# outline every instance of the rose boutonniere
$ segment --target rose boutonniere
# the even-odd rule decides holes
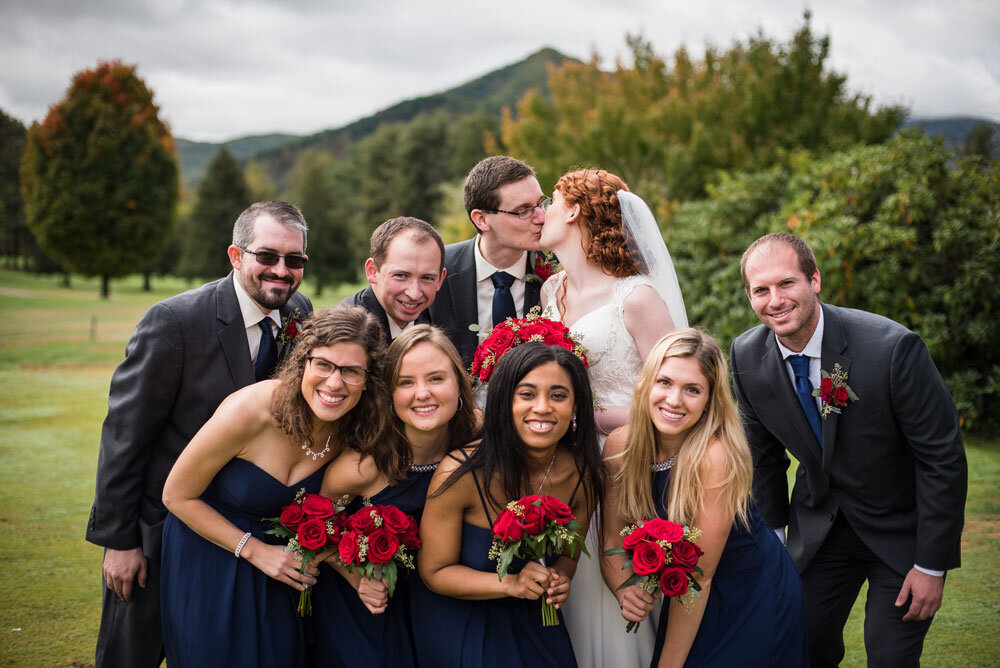
[[[295,339],[301,330],[302,324],[300,311],[296,307],[291,313],[282,318],[278,336],[279,341],[282,346],[288,345]]]
[[[543,282],[556,273],[563,269],[553,251],[543,250],[534,252],[534,260],[532,266],[533,273],[526,275],[524,281],[530,281],[536,280]]]
[[[820,396],[822,404],[821,415],[824,419],[832,412],[841,413],[840,409],[846,406],[849,401],[857,401],[859,397],[847,383],[848,376],[839,363],[835,363],[832,374],[821,368],[821,381],[819,389],[813,389],[812,396]]]

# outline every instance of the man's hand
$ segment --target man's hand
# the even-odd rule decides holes
[[[132,595],[133,583],[137,575],[139,586],[145,588],[147,579],[147,562],[140,547],[127,550],[106,549],[103,564],[103,573],[108,588],[114,591],[119,598],[124,601],[129,601]]]
[[[929,575],[913,568],[907,573],[894,606],[899,607],[904,606],[908,599],[912,599],[910,606],[902,621],[923,621],[933,616],[940,607],[942,602],[944,577]]]

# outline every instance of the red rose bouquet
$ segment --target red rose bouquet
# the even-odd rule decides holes
[[[389,595],[393,595],[398,576],[397,563],[413,571],[415,567],[412,551],[421,548],[418,525],[416,519],[392,505],[371,505],[367,500],[365,506],[346,518],[346,528],[339,543],[339,555],[348,569],[371,579],[383,579],[388,589]]]
[[[571,557],[579,548],[590,557],[579,531],[581,525],[576,521],[570,507],[555,497],[534,494],[510,503],[497,517],[492,528],[494,539],[489,552],[490,559],[498,560],[497,571],[501,581],[507,573],[511,562],[515,557],[534,558],[543,564],[547,554],[562,554],[567,548]],[[559,624],[554,604],[546,604],[543,596],[542,601],[543,626],[553,626]]]
[[[266,518],[262,520],[272,526],[264,533],[289,539],[285,550],[294,552],[300,557],[302,565],[300,571],[304,573],[307,565],[319,552],[337,547],[345,529],[345,522],[342,514],[343,506],[322,495],[306,493],[303,487],[296,495],[294,502],[283,507],[279,517]],[[302,616],[311,614],[311,590],[307,588],[300,595],[298,611]]]
[[[624,554],[628,557],[623,569],[632,567],[633,575],[618,587],[619,591],[634,584],[651,594],[659,590],[667,597],[677,597],[690,609],[690,597],[684,598],[689,592],[695,596],[702,589],[694,574],[703,574],[697,563],[703,552],[696,543],[703,533],[700,529],[686,527],[660,518],[649,520],[639,520],[622,530],[623,546],[605,551],[605,556]],[[638,631],[639,622],[629,621],[626,627],[626,632]]]
[[[585,368],[589,366],[586,355],[586,350],[562,323],[541,316],[539,308],[535,307],[523,318],[510,318],[494,327],[480,343],[475,351],[472,368],[472,378],[482,383],[487,383],[500,358],[508,351],[521,344],[530,341],[538,341],[547,345],[560,346],[574,353],[583,363]]]

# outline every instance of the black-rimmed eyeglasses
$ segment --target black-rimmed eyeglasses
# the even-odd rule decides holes
[[[512,211],[496,209],[480,209],[485,212],[496,213],[503,213],[516,216],[520,219],[524,220],[530,218],[534,215],[535,209],[540,209],[543,213],[548,209],[552,202],[551,197],[545,196],[536,204],[516,211]]]
[[[277,264],[280,259],[284,259],[285,265],[288,269],[302,269],[308,261],[308,257],[300,254],[294,254],[282,255],[269,251],[253,251],[246,248],[240,247],[241,251],[255,255],[256,258],[259,263],[266,266],[273,266]]]
[[[334,372],[339,370],[343,382],[350,385],[359,385],[364,383],[366,379],[368,371],[362,367],[354,366],[342,366],[320,357],[307,356],[311,370],[315,375],[324,378],[330,377]]]

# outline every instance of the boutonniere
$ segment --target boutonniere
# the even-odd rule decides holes
[[[840,413],[842,407],[846,406],[849,401],[857,401],[859,397],[847,383],[848,376],[839,363],[835,363],[832,374],[821,369],[821,381],[819,389],[813,389],[812,396],[820,396],[822,404],[821,415],[824,419],[832,412]]]
[[[278,334],[278,338],[282,346],[288,345],[295,339],[301,330],[301,315],[299,309],[295,308],[291,313],[282,318]]]
[[[544,250],[534,251],[534,260],[532,266],[533,273],[525,275],[525,282],[537,280],[543,282],[556,273],[563,269],[553,251]]]

